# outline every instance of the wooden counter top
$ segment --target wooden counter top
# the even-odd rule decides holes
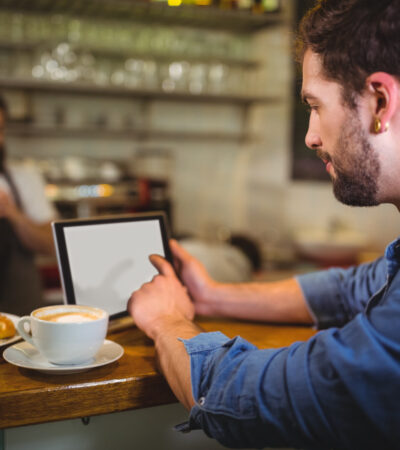
[[[50,375],[13,366],[0,357],[0,429],[24,425],[76,418],[177,402],[164,379],[156,370],[153,344],[144,334],[132,325],[129,329],[109,334],[108,338],[123,345],[125,352],[121,359],[107,366],[96,368],[86,372],[66,375]],[[293,342],[310,338],[316,332],[311,328],[298,326],[277,326],[229,320],[205,320],[198,320],[198,324],[208,331],[220,330],[230,337],[240,335],[261,348],[286,346]]]

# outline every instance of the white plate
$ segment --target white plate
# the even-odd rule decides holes
[[[103,345],[99,351],[93,359],[87,363],[76,365],[58,365],[48,362],[32,345],[25,341],[14,345],[6,349],[3,353],[4,359],[8,362],[19,367],[36,370],[44,373],[53,374],[66,374],[82,372],[97,367],[112,363],[117,360],[123,355],[124,351],[123,347],[113,341],[105,340]]]
[[[10,338],[0,339],[0,347],[4,346],[17,341],[17,340],[22,339],[16,330],[16,334],[12,337]],[[0,312],[0,314],[9,318],[14,323],[15,327],[16,327],[20,317],[15,315],[6,313]]]

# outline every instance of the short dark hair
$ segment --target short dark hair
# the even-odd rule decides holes
[[[355,94],[361,94],[365,87],[366,77],[375,72],[382,71],[400,78],[400,0],[317,0],[316,5],[306,13],[300,24],[296,41],[296,52],[297,60],[301,63],[307,49],[320,56],[323,69],[324,76],[339,83],[343,88],[344,98],[347,103],[354,104]]]

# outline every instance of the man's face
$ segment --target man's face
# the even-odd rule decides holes
[[[309,148],[316,150],[317,154],[324,162],[333,182],[333,190],[336,198],[343,203],[354,206],[372,206],[378,204],[378,180],[380,172],[380,165],[377,153],[370,143],[359,116],[358,110],[344,105],[341,88],[338,83],[326,80],[321,73],[321,64],[318,56],[309,50],[305,54],[303,65],[303,78],[302,95],[303,99],[310,107],[310,113],[309,126],[305,141]]]

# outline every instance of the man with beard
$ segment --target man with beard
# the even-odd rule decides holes
[[[216,282],[210,278],[202,265],[172,240],[171,245],[182,284],[169,264],[161,256],[153,255],[150,259],[160,273],[131,296],[127,307],[136,323],[154,342],[160,367],[176,396],[190,412],[190,420],[180,428],[188,430],[202,428],[210,436],[231,447],[288,447],[320,449],[400,449],[400,238],[388,246],[384,257],[371,263],[345,269],[332,269],[273,283],[226,284]],[[400,0],[322,0],[304,17],[299,31],[297,52],[303,71],[302,98],[311,110],[306,142],[324,162],[332,178],[334,194],[340,201],[350,205],[367,206],[390,202],[400,209]],[[219,333],[203,333],[193,322],[195,312],[207,316],[224,316],[249,320],[314,324],[322,330],[307,342],[293,344],[287,348],[260,350],[239,337],[231,340]]]
[[[40,176],[33,168],[20,165],[7,164],[4,140],[4,130],[6,122],[7,110],[4,100],[0,96],[0,311],[21,315],[30,313],[34,309],[43,305],[43,300],[40,277],[34,262],[35,253],[54,254],[54,248],[50,223],[55,217],[55,211],[44,195],[44,183]]]

